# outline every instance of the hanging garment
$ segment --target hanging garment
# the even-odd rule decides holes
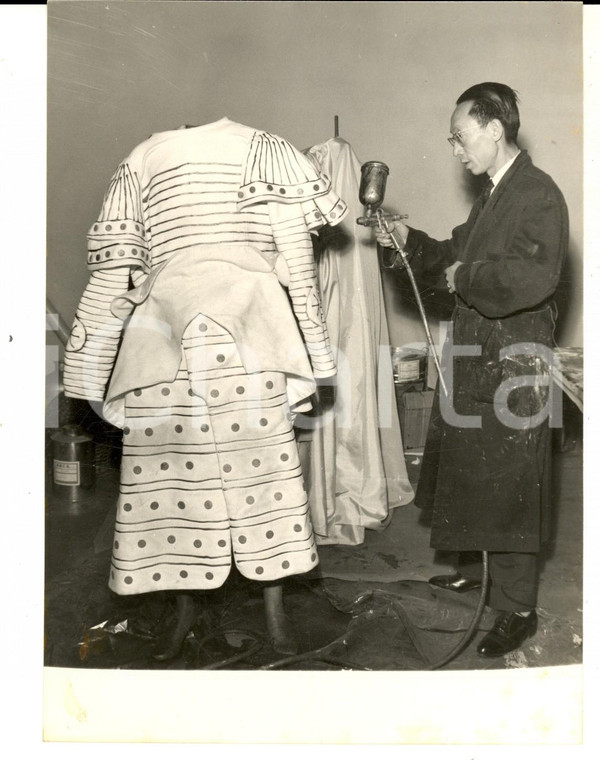
[[[123,430],[123,457],[109,588],[122,595],[160,590],[214,588],[222,585],[230,571],[232,556],[242,575],[258,580],[273,580],[312,569],[318,561],[293,427],[294,416],[309,407],[317,378],[331,377],[336,371],[321,307],[310,233],[326,223],[336,224],[347,210],[328,182],[301,153],[279,137],[224,119],[212,124],[156,134],[136,148],[114,174],[99,216],[88,235],[89,282],[78,307],[65,357],[65,388],[67,395],[102,402],[104,417]]]
[[[393,383],[389,338],[376,245],[372,230],[356,224],[356,219],[365,212],[359,202],[360,163],[349,144],[340,137],[304,151],[318,169],[331,178],[334,189],[347,203],[350,211],[343,222],[334,228],[323,227],[315,243],[317,270],[326,322],[338,369],[333,390],[321,385],[319,392],[319,406],[308,420],[315,427],[301,434],[300,440],[309,442],[310,452],[306,466],[312,519],[318,544],[358,544],[364,542],[364,528],[380,529],[388,517],[390,509],[410,503],[414,495],[407,473]]]

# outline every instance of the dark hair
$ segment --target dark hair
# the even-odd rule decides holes
[[[493,82],[485,82],[471,87],[461,94],[455,104],[458,105],[467,101],[474,101],[469,111],[469,115],[473,116],[481,126],[487,125],[490,121],[497,119],[501,122],[504,128],[506,140],[511,143],[516,143],[517,136],[520,124],[517,93],[507,85]]]

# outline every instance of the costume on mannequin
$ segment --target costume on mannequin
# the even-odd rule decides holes
[[[134,149],[114,173],[99,216],[88,234],[89,282],[79,304],[65,358],[65,394],[102,403],[104,417],[123,430],[122,468],[109,587],[118,594],[137,594],[152,591],[209,589],[221,586],[229,574],[233,558],[242,576],[268,582],[312,569],[318,562],[293,427],[294,414],[309,408],[317,377],[331,377],[336,370],[322,313],[313,259],[311,232],[326,223],[335,225],[344,217],[346,206],[312,164],[284,139],[225,119],[210,124],[155,134]]]
[[[309,449],[304,466],[308,481],[313,526],[318,544],[359,544],[363,542],[365,528],[382,528],[392,508],[410,503],[414,495],[407,475],[393,383],[388,330],[375,242],[370,231],[356,224],[356,218],[364,212],[359,200],[361,165],[348,142],[339,137],[304,151],[320,172],[331,178],[333,188],[348,204],[350,212],[336,228],[324,227],[314,240],[317,272],[327,327],[338,370],[333,387],[321,386],[318,405],[313,415],[314,429],[299,433],[300,447]]]

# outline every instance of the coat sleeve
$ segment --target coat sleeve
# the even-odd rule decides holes
[[[131,276],[149,272],[151,263],[141,211],[141,191],[137,175],[126,160],[118,168],[111,180],[98,218],[89,230],[87,238],[87,260],[90,278],[78,305],[69,340],[65,352],[64,386],[66,396],[99,401],[103,400],[118,350],[123,322],[111,313],[110,306],[115,297],[128,290]]]
[[[348,209],[344,200],[337,195],[328,176],[318,171],[314,164],[288,142],[279,136],[263,132],[255,132],[245,162],[238,194],[238,209],[245,209],[261,203],[267,206],[275,245],[279,256],[276,268],[282,283],[287,287],[292,307],[302,334],[315,377],[323,378],[332,376],[337,372],[323,312],[317,278],[311,234],[326,225],[336,226],[345,216]]]
[[[337,372],[322,307],[311,237],[301,206],[272,203],[269,208],[273,233],[278,251],[285,263],[287,271],[287,287],[293,310],[304,339],[315,377],[331,377]]]
[[[568,214],[563,199],[555,194],[547,193],[536,197],[516,211],[514,217],[513,231],[502,250],[478,251],[476,260],[461,266],[455,274],[455,285],[458,295],[469,305],[488,318],[501,318],[522,310],[534,307],[553,295],[557,287],[568,243]]]
[[[458,260],[464,247],[468,233],[469,223],[468,222],[455,228],[450,239],[442,241],[435,240],[422,231],[410,228],[405,248],[411,268],[419,282],[428,287],[446,290],[446,282],[444,274],[445,269]],[[402,269],[401,263],[397,262],[393,268]]]

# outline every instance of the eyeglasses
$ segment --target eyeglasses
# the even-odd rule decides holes
[[[452,136],[447,138],[448,141],[453,148],[457,144],[461,146],[464,146],[463,135],[467,132],[474,130],[472,129],[480,128],[480,125],[475,125],[475,126],[468,128],[452,133]]]

